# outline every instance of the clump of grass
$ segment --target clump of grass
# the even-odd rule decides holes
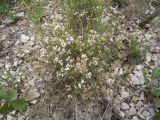
[[[44,11],[43,6],[45,4],[44,1],[40,1],[30,0],[22,0],[21,2],[23,6],[24,6],[27,11],[28,15],[28,19],[34,23],[36,24],[40,24],[42,16],[44,15]]]
[[[11,18],[11,19],[15,19],[15,16],[13,11],[12,10],[13,5],[14,5],[13,1],[9,0],[1,0],[0,3],[0,16],[1,18],[5,16],[7,16]]]
[[[131,42],[129,47],[128,60],[130,64],[136,64],[141,63],[144,59],[144,54],[145,50],[144,47],[140,46],[143,44],[139,44],[136,39],[135,36],[132,36],[131,38]]]

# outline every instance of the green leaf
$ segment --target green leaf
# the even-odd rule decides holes
[[[153,80],[160,78],[160,68],[159,70],[156,66],[152,71],[151,78]]]
[[[160,95],[160,88],[157,88],[159,89],[156,89],[153,91],[153,95],[159,97]]]
[[[5,91],[5,90],[1,88],[0,91],[0,99],[6,99],[7,91]]]
[[[0,106],[0,113],[5,113],[10,112],[14,110],[12,106],[9,104],[8,103],[4,104],[1,108]]]
[[[17,92],[15,90],[11,89],[7,91],[4,89],[0,89],[0,99],[3,99],[8,101],[13,100],[15,100],[17,97]]]
[[[159,112],[155,114],[153,118],[153,120],[160,120],[160,112]]]
[[[156,108],[160,108],[160,100],[156,100],[155,99],[154,104]]]
[[[28,104],[26,100],[24,99],[20,99],[18,100],[14,100],[16,101],[12,102],[12,107],[16,110],[20,111],[24,111],[27,107]]]
[[[11,89],[11,91],[10,89],[7,93],[6,100],[15,100],[17,98],[17,94],[16,90]]]

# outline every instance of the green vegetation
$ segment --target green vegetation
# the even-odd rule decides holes
[[[36,23],[38,23],[39,24],[41,20],[41,18],[44,14],[43,4],[44,6],[45,2],[41,1],[43,2],[32,0],[22,0],[21,2],[22,4],[25,8],[28,14],[28,19],[33,22]]]
[[[103,10],[103,0],[64,0],[62,1],[61,1],[63,6],[62,7],[64,8],[66,17],[67,17],[67,26],[68,30],[72,30],[70,31],[76,35],[76,36],[86,34],[88,33],[90,29],[98,31],[97,27],[102,26],[100,25],[101,21],[101,18]]]
[[[26,109],[28,103],[26,102],[24,98],[20,98],[18,97],[19,95],[17,91],[15,90],[14,85],[19,83],[21,79],[21,77],[15,76],[12,75],[10,71],[6,70],[8,71],[6,71],[1,75],[0,80],[0,101],[1,99],[0,113],[7,113],[13,111],[13,110],[22,111]]]
[[[11,0],[0,0],[0,18],[4,17],[2,16],[7,16],[13,19],[15,19],[15,16],[13,10],[12,12],[13,1]]]
[[[27,107],[27,101],[26,103],[25,99],[21,98],[20,99],[16,98],[18,97],[18,94],[16,90],[12,89],[10,89],[6,90],[5,88],[1,88],[0,91],[0,99],[4,101],[0,108],[0,113],[5,113],[10,112],[15,110],[20,111],[22,111],[26,109]]]
[[[159,109],[160,107],[160,88],[158,87],[157,89],[154,84],[154,83],[152,84],[154,85],[149,86],[150,88],[151,95],[153,96],[153,103],[155,107]],[[156,67],[152,70],[151,77],[151,82],[150,82],[147,80],[147,84],[150,84],[152,82],[155,82],[153,81],[160,79],[160,69]],[[153,120],[159,120],[160,116],[160,115],[159,111],[158,114],[157,112],[153,118]],[[155,83],[156,84],[157,84],[157,82]]]
[[[120,23],[113,23],[114,19],[120,19],[114,16],[114,13],[107,23],[103,22],[102,21],[103,12],[106,8],[102,5],[104,1],[100,0],[89,1],[87,0],[79,1],[81,0],[68,0],[70,1],[62,0],[60,6],[60,8],[56,8],[63,14],[57,15],[60,19],[56,21],[55,19],[49,21],[50,25],[44,28],[38,25],[37,30],[39,31],[42,38],[41,43],[46,52],[43,57],[39,59],[45,63],[50,73],[54,76],[52,80],[53,82],[53,94],[59,96],[63,97],[61,103],[66,105],[69,100],[74,97],[81,101],[89,101],[95,98],[99,97],[107,91],[108,87],[106,82],[108,78],[115,80],[117,75],[113,75],[113,71],[112,67],[116,65],[122,66],[126,59],[130,67],[141,62],[143,59],[143,48],[139,45],[134,36],[126,38],[129,45],[123,44],[123,38],[119,40],[111,40],[113,33],[119,31],[119,28],[116,26],[120,26]],[[54,26],[55,21],[58,28],[49,26]],[[45,35],[48,37],[46,41]],[[111,9],[107,9],[108,10],[113,12]]]
[[[131,40],[130,46],[128,50],[129,51],[128,55],[128,59],[130,64],[137,64],[143,61],[141,60],[145,60],[144,59],[145,54],[144,56],[145,49],[144,46],[142,50],[141,47],[142,49],[141,45],[143,44],[138,45],[138,42],[137,42],[135,37],[133,36],[132,35]]]

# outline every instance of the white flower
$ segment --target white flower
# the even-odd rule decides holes
[[[68,61],[70,60],[70,56],[67,56],[69,57],[65,60]]]
[[[68,95],[68,98],[72,98],[72,95]]]
[[[61,60],[59,60],[58,63],[62,66],[63,65],[63,61]]]
[[[90,72],[86,74],[86,77],[90,79],[92,75],[92,73]]]
[[[100,59],[96,58],[93,58],[93,63],[94,65],[98,65],[98,60]]]
[[[82,87],[80,82],[79,84],[78,82],[78,87],[81,88]]]
[[[67,47],[66,46],[66,43],[64,42],[61,43],[63,48]]]
[[[81,54],[83,55],[80,57],[85,58],[87,57],[86,54]]]
[[[70,68],[70,65],[68,64],[67,63],[66,67]]]
[[[57,61],[59,60],[57,56],[54,60],[56,61],[54,62],[59,62]]]
[[[84,84],[84,80],[81,80],[81,83]]]

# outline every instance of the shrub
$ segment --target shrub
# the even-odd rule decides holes
[[[48,72],[52,74],[52,94],[59,97],[65,105],[72,98],[77,98],[81,101],[86,101],[91,100],[95,98],[101,98],[103,94],[104,96],[109,88],[107,81],[110,77],[114,81],[119,74],[113,72],[115,66],[120,68],[124,63],[127,58],[130,64],[132,60],[137,62],[133,63],[135,64],[139,63],[143,55],[141,50],[135,38],[132,40],[134,38],[127,37],[125,38],[129,44],[129,46],[123,43],[123,37],[117,38],[113,37],[114,32],[119,31],[121,27],[118,15],[114,13],[113,9],[107,8],[104,9],[102,0],[93,0],[91,3],[91,0],[67,0],[61,0],[60,7],[56,8],[56,11],[54,17],[50,13],[49,15],[53,17],[51,18],[44,19],[48,22],[43,24],[38,23],[37,29],[40,34],[41,39],[41,43],[43,48],[39,59],[46,65]],[[106,23],[104,19],[104,14],[110,14],[105,12],[112,12],[108,21]]]

